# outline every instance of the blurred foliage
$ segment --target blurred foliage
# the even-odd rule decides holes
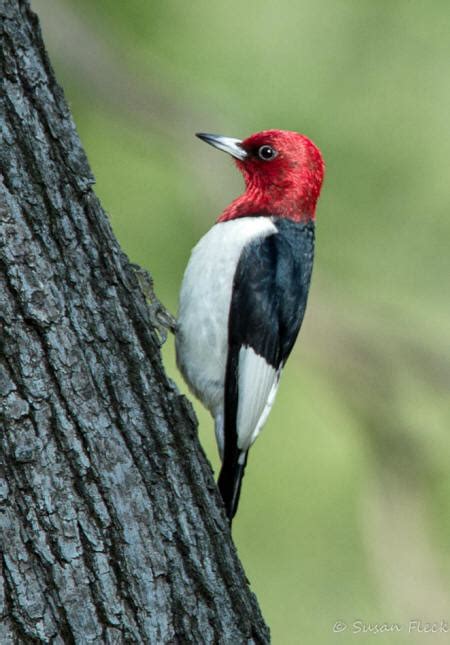
[[[199,0],[195,3],[104,0],[34,0],[52,61],[63,85],[97,181],[97,191],[129,258],[152,271],[160,298],[175,312],[178,289],[190,249],[243,185],[230,160],[193,138],[194,131],[210,131],[240,137],[265,128],[293,129],[308,134],[322,148],[328,169],[318,210],[317,255],[310,302],[301,337],[285,373],[274,410],[260,439],[252,449],[234,534],[239,553],[271,629],[274,644],[372,642],[375,634],[353,634],[352,622],[402,624],[401,632],[377,634],[376,643],[449,642],[449,634],[408,634],[408,622],[450,620],[450,482],[449,478],[450,378],[450,183],[449,179],[450,7],[447,2],[344,0],[261,1],[216,3]],[[197,405],[202,441],[215,469],[218,465],[210,417]],[[171,341],[164,349],[167,370],[186,392],[175,368]],[[333,624],[340,618],[350,625],[344,633],[333,633]]]

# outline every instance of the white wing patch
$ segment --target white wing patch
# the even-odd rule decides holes
[[[219,447],[223,445],[223,415],[225,376],[228,348],[228,322],[234,275],[242,252],[245,246],[255,240],[276,233],[277,229],[269,217],[244,217],[219,223],[212,227],[199,242],[194,249],[185,272],[181,289],[176,342],[177,363],[189,386],[216,418],[221,417],[216,424]]]
[[[274,401],[279,381],[280,371],[269,365],[265,359],[248,346],[240,348],[238,368],[238,400],[237,423],[238,446],[240,450],[245,451],[252,445],[264,424]]]

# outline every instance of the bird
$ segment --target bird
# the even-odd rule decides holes
[[[184,274],[180,291],[175,345],[177,365],[190,389],[211,413],[215,423],[215,434],[221,461],[218,485],[230,526],[237,509],[249,450],[265,423],[274,402],[283,368],[296,340],[304,317],[313,266],[315,235],[315,212],[324,176],[324,162],[319,148],[306,136],[293,131],[272,129],[253,134],[243,140],[215,134],[197,133],[197,137],[214,147],[231,155],[245,182],[245,191],[225,208],[214,224],[193,249]]]

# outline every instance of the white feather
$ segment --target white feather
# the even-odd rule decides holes
[[[211,412],[216,421],[216,432],[220,451],[223,451],[223,414],[225,371],[228,352],[228,321],[233,281],[237,265],[244,247],[253,240],[278,232],[276,228],[269,217],[247,217],[216,224],[199,242],[193,250],[183,280],[181,290],[176,341],[177,363],[191,389]]]
[[[242,347],[239,352],[238,375],[238,388],[239,392],[237,422],[238,446],[241,451],[247,451],[258,435],[267,418],[275,398],[278,385],[280,372],[269,364],[250,347]]]

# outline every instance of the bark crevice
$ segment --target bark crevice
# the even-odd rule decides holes
[[[120,249],[92,187],[94,181],[62,93],[55,80],[42,41],[38,22],[26,0],[0,0],[1,75],[0,220],[0,530],[3,568],[0,577],[0,643],[59,643],[268,643],[268,632],[235,551],[211,471],[197,438],[195,417],[190,404],[166,377],[161,360],[159,335],[132,266]]]

